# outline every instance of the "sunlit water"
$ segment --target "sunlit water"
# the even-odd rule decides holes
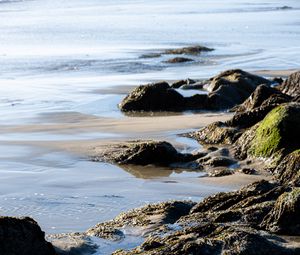
[[[40,117],[55,112],[73,112],[98,116],[123,118],[116,105],[124,95],[109,93],[93,93],[98,90],[115,86],[131,86],[154,80],[173,80],[183,78],[207,78],[223,70],[231,68],[242,68],[246,70],[277,69],[300,68],[300,2],[296,0],[283,1],[275,0],[258,1],[236,0],[139,1],[65,0],[27,0],[21,1],[0,1],[0,126],[49,121]],[[81,231],[100,221],[110,219],[123,210],[151,202],[174,198],[198,200],[217,189],[212,187],[200,187],[192,180],[202,173],[164,172],[160,178],[148,179],[111,165],[89,162],[82,158],[61,152],[19,145],[28,140],[33,141],[70,140],[117,137],[121,134],[79,134],[74,138],[54,133],[8,133],[0,134],[1,145],[0,150],[0,215],[30,215],[37,219],[47,232]],[[166,56],[159,58],[140,58],[143,54],[200,43],[216,50],[196,57],[194,63],[174,65],[164,63]],[[292,8],[281,8],[285,5]],[[190,190],[186,191],[187,183]]]

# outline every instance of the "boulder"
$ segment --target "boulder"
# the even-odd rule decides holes
[[[281,195],[277,200],[274,207],[270,213],[266,216],[262,224],[262,226],[271,232],[276,233],[288,235],[300,235],[300,188],[293,188],[292,190]]]
[[[262,84],[270,84],[271,82],[259,76],[254,75],[238,69],[226,71],[210,79],[207,89],[210,93],[209,95],[210,99],[217,109],[228,109],[238,104],[241,104],[244,100],[248,98],[252,92],[256,89],[256,87]]]
[[[186,154],[180,153],[169,143],[164,141],[143,140],[139,140],[135,141],[132,141],[109,145],[96,147],[94,155],[91,160],[96,161],[109,162],[124,165],[130,164],[135,165],[146,165],[169,166],[176,167],[177,164],[182,167],[183,165],[187,166],[194,167],[193,161],[199,158],[202,155],[194,154]]]
[[[119,104],[119,108],[123,111],[181,111],[184,106],[184,97],[179,93],[175,90],[170,87],[168,83],[164,82],[146,85],[142,85],[133,90],[129,95],[125,97],[121,103]]]
[[[170,143],[161,141],[150,141],[135,141],[118,144],[116,145],[106,146],[106,149],[99,151],[93,160],[98,161],[105,161],[120,164],[127,164],[146,165],[150,164],[159,165],[167,165],[181,160],[182,156]]]
[[[245,132],[243,134],[235,143],[236,155],[240,158],[245,158],[247,155],[256,157],[271,158],[273,162],[276,162],[282,158],[282,156],[296,149],[300,148],[300,104],[294,103],[290,103],[288,104],[282,104],[274,109],[260,122]]]
[[[278,90],[264,84],[263,85],[259,85],[255,90],[242,104],[237,106],[232,109],[232,111],[238,112],[242,112],[252,110],[258,107],[262,106],[262,105],[265,101],[271,97],[273,97],[273,100],[268,104],[272,103],[276,103],[276,99],[278,104],[284,103],[290,101],[291,97],[282,93]]]
[[[223,86],[231,86],[235,88],[237,92],[242,94],[247,95],[245,99],[255,90],[258,85],[265,84],[270,85],[271,83],[270,81],[262,77],[255,75],[249,73],[239,69],[232,69],[234,70],[229,70],[225,71],[214,77],[210,79],[210,83],[206,89],[210,92],[215,92]]]
[[[0,254],[3,255],[56,255],[55,251],[51,243],[47,242],[45,239],[45,233],[41,231],[41,230],[37,223],[32,219],[27,217],[23,218],[5,217],[0,217]]]
[[[293,97],[299,96],[300,94],[300,71],[299,71],[290,75],[279,87],[280,90],[284,93]]]

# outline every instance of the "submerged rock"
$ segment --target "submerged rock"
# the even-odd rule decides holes
[[[194,60],[190,58],[180,57],[174,57],[176,58],[172,58],[164,62],[167,63],[172,63],[170,64],[180,63],[193,62]]]
[[[55,255],[56,253],[51,243],[47,242],[45,239],[45,233],[41,231],[41,230],[37,223],[32,219],[27,217],[23,218],[4,217],[0,217],[0,255],[31,255],[35,254],[40,255]]]
[[[188,55],[197,55],[202,53],[203,52],[209,52],[214,50],[214,49],[202,46],[196,45],[197,46],[192,46],[186,47],[175,49],[170,49],[165,51],[164,54],[170,54],[179,55],[183,54]]]

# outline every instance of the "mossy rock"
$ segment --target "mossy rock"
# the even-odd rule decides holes
[[[280,157],[285,154],[294,150],[300,148],[300,104],[291,103],[289,104],[284,104],[273,109],[263,120],[258,127],[255,132],[254,138],[251,143],[248,153],[256,157],[265,157],[263,158],[274,157],[272,158]]]

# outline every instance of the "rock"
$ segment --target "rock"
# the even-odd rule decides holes
[[[229,70],[225,71],[214,77],[210,79],[210,83],[207,88],[208,91],[212,92],[216,91],[222,86],[232,86],[236,88],[236,90],[248,95],[245,99],[256,89],[256,87],[262,84],[270,84],[272,83],[268,80],[262,77],[255,75],[249,73],[239,69],[232,69],[234,70]]]
[[[258,107],[262,106],[265,100],[269,99],[272,96],[277,95],[278,99],[280,98],[284,99],[278,103],[282,103],[287,102],[291,100],[291,97],[288,96],[282,93],[278,90],[276,89],[263,84],[264,85],[259,85],[255,90],[242,104],[235,107],[232,110],[236,112],[242,112],[252,110]]]
[[[99,152],[96,152],[96,156],[92,158],[95,161],[103,161],[115,163],[120,164],[125,164],[146,165],[151,164],[163,166],[167,166],[173,163],[185,161],[186,162],[193,160],[193,156],[189,154],[180,154],[170,143],[161,141],[135,141],[123,143],[115,145],[106,146],[105,150],[101,147]]]
[[[225,157],[219,156],[217,157],[213,157],[208,160],[205,162],[203,162],[204,165],[213,167],[228,166],[238,163],[236,161],[229,157]]]
[[[223,167],[218,167],[214,168],[208,171],[208,176],[211,177],[220,177],[224,176],[231,175],[234,173],[233,171],[227,168]]]
[[[27,217],[23,218],[4,217],[0,217],[0,251],[1,255],[31,255],[35,254],[42,255],[54,255],[56,254],[52,244],[51,244],[45,240],[45,234],[41,230],[37,223],[32,219]]]
[[[294,9],[292,7],[288,6],[283,6],[281,7],[276,8],[279,10],[287,10]]]
[[[230,120],[225,122],[228,125],[232,127],[246,128],[250,127],[254,125],[260,121],[272,110],[276,107],[284,103],[291,101],[290,97],[281,93],[277,92],[268,96],[266,92],[266,97],[262,96],[254,95],[253,94],[257,94],[262,92],[258,92],[264,86],[259,86],[258,88],[242,105],[232,108],[237,111],[235,115]],[[251,100],[252,95],[253,95],[253,99]]]
[[[186,47],[175,49],[170,49],[165,51],[164,54],[170,54],[179,55],[183,54],[188,55],[197,55],[202,53],[203,52],[209,52],[214,50],[214,49],[202,46],[197,45],[195,46]]]
[[[236,208],[240,207],[241,208],[245,207],[245,205],[252,205],[258,201],[257,196],[261,196],[268,193],[273,190],[276,189],[277,185],[264,180],[262,181],[256,182],[245,187],[238,191],[228,192],[229,193],[222,192],[204,199],[203,201],[194,206],[191,210],[191,214],[200,212],[203,213],[210,211],[216,211],[227,210],[233,207]],[[258,202],[264,202],[265,200],[262,199]],[[274,198],[277,199],[277,197]]]
[[[264,227],[268,230],[274,233],[278,233],[288,235],[300,235],[300,188],[293,188],[292,190],[283,194],[278,198],[272,211],[267,215],[262,224],[262,227]]]
[[[283,184],[296,186],[300,188],[300,150],[297,150],[293,152],[284,157],[284,158],[276,168],[274,172],[275,177]]]
[[[188,214],[190,210],[196,203],[189,201],[171,201],[155,204],[150,204],[140,208],[134,209],[128,212],[122,213],[114,219],[110,221],[98,224],[94,227],[86,231],[86,235],[112,239],[110,235],[105,235],[102,233],[109,233],[112,228],[114,231],[121,231],[125,226],[134,227],[143,227],[143,232],[152,231],[157,228],[164,224],[172,224],[178,220],[181,217]]]
[[[193,83],[189,84],[185,84],[180,87],[181,89],[186,90],[201,90],[203,89],[205,84],[206,84],[206,81],[200,81]]]
[[[148,54],[144,54],[139,57],[141,58],[157,58],[161,57],[162,54],[160,53],[146,53]]]
[[[97,244],[90,239],[92,238],[88,236],[83,233],[70,233],[66,234],[56,234],[48,235],[47,238],[53,245],[57,254],[58,255],[76,255],[91,254],[95,254],[99,248]]]
[[[249,175],[254,175],[258,172],[254,169],[252,168],[243,168],[239,170],[241,173]]]
[[[231,127],[222,122],[215,122],[203,128],[198,131],[189,133],[186,135],[188,136],[195,139],[199,142],[203,144],[233,144],[238,138],[241,134],[241,132],[236,128]]]
[[[164,82],[159,83],[144,85],[140,86],[135,89],[127,96],[123,100],[119,105],[119,108],[123,111],[180,111],[184,106],[184,97],[179,93],[170,87],[168,83]]]
[[[290,75],[279,87],[280,90],[284,93],[293,97],[299,96],[300,94],[300,71],[299,71]]]
[[[276,164],[281,157],[294,150],[300,148],[300,133],[297,131],[300,130],[300,104],[294,103],[290,103],[281,105],[272,110],[262,121],[245,132],[235,143],[236,155],[240,158],[244,158],[248,155],[256,157],[272,158],[272,162]]]
[[[263,78],[246,72],[238,69],[226,71],[210,79],[210,82],[206,89],[210,92],[209,96],[212,103],[216,109],[228,109],[238,104],[241,104],[244,100],[248,98],[252,92],[256,89],[256,87],[262,84],[270,84],[271,82]]]
[[[174,82],[171,86],[171,88],[175,88],[175,89],[179,88],[183,85],[185,85],[187,81],[185,80],[181,80]]]
[[[164,82],[139,86],[128,95],[123,100],[119,105],[119,107],[123,112],[130,111],[174,111],[197,110],[220,110],[229,109],[236,105],[241,103],[254,91],[256,87],[262,83],[266,83],[271,82],[263,78],[247,73],[241,70],[229,70],[211,79],[210,83],[208,87],[212,92],[208,94],[199,94],[189,97],[184,97],[174,89],[170,87],[168,83]],[[183,83],[182,82],[172,85],[176,87]]]
[[[272,238],[262,235],[262,233],[251,228],[244,227],[226,226],[219,224],[202,224],[201,227],[191,227],[183,231],[178,231],[169,235],[163,236],[154,236],[147,238],[145,242],[139,247],[131,251],[120,250],[112,254],[115,255],[136,255],[140,254],[147,255],[164,255],[168,254],[177,255],[189,255],[193,254],[206,255],[262,255],[275,254],[273,255],[294,254],[292,249],[288,249],[282,246],[284,245],[282,241],[275,242]]]
[[[180,63],[193,62],[194,60],[190,58],[180,57],[174,57],[176,58],[172,58],[164,62],[167,63],[172,63],[170,64]]]
[[[276,85],[280,85],[285,81],[280,77],[276,77],[272,79],[274,85],[275,82]]]
[[[176,89],[179,88],[184,85],[190,85],[195,83],[195,81],[191,79],[187,79],[185,80],[181,80],[174,82],[171,86],[171,87]]]

